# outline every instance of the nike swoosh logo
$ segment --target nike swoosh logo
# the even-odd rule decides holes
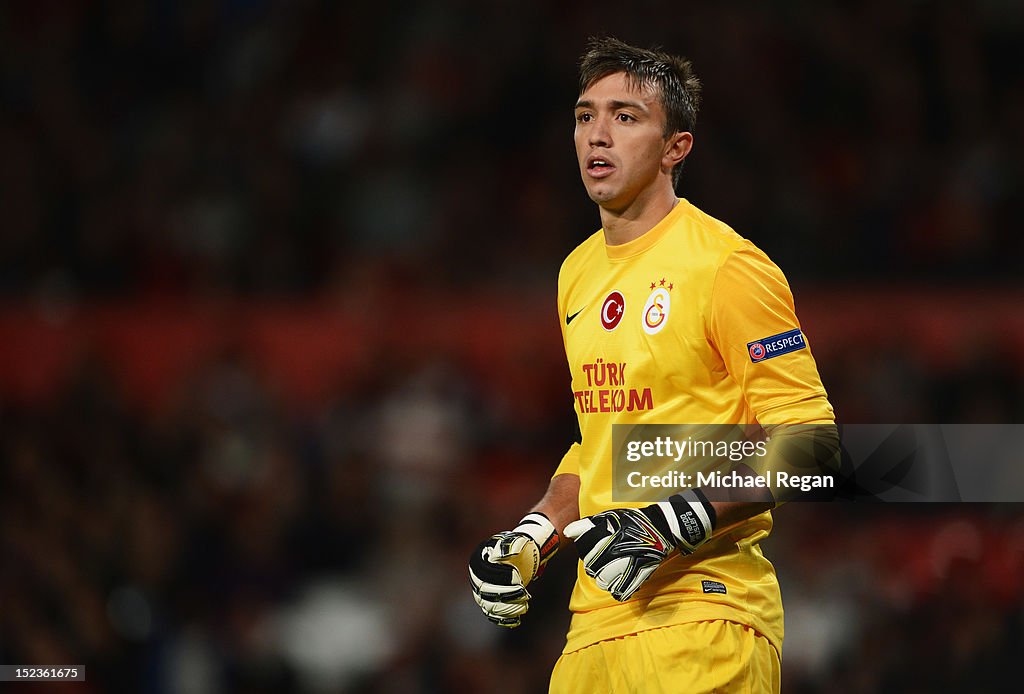
[[[585,307],[572,314],[566,316],[566,322],[567,327],[585,308]]]

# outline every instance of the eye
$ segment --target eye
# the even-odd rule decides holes
[[[590,122],[593,118],[591,113],[584,112],[577,115],[576,118],[577,122],[582,123],[586,123]]]
[[[619,113],[616,117],[618,121],[623,122],[628,122],[635,121],[634,117],[626,113]]]

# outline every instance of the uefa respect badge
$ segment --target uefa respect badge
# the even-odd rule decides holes
[[[748,343],[747,348],[752,363],[758,363],[765,360],[802,349],[806,347],[806,342],[802,333],[801,329],[797,328],[792,330]]]

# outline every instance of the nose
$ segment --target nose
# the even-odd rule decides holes
[[[588,131],[588,142],[591,147],[607,147],[611,146],[611,136],[607,119],[603,117],[596,117]]]

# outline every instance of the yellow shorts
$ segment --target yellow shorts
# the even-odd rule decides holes
[[[749,627],[728,621],[718,620],[683,624],[648,630],[628,636],[600,642],[560,657],[553,670],[549,690],[550,694],[641,693],[679,693],[779,694],[781,676],[779,655],[766,638]]]

